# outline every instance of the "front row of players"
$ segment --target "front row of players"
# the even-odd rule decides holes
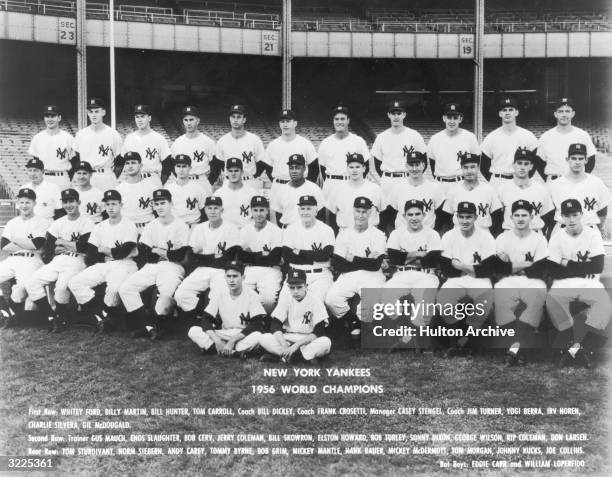
[[[401,296],[411,295],[415,302],[454,304],[468,299],[483,306],[484,312],[460,320],[454,315],[443,315],[443,327],[482,327],[495,303],[495,325],[515,327],[516,339],[507,350],[507,364],[517,364],[525,358],[521,348],[523,336],[540,325],[545,308],[565,347],[563,363],[578,359],[591,366],[590,349],[599,342],[612,317],[612,303],[599,278],[605,261],[600,232],[582,224],[582,205],[575,199],[564,200],[559,208],[564,224],[547,245],[544,235],[531,229],[533,206],[529,201],[515,200],[510,209],[513,227],[494,239],[486,229],[476,226],[477,212],[474,202],[460,201],[455,208],[457,225],[442,237],[424,224],[426,206],[421,200],[407,200],[404,207],[405,226],[392,232],[387,242],[382,232],[368,223],[374,207],[369,197],[356,197],[353,206],[354,227],[343,228],[335,240],[332,229],[317,219],[318,205],[314,196],[298,197],[299,221],[282,230],[267,220],[269,205],[266,197],[254,196],[251,202],[253,221],[239,232],[234,225],[223,220],[223,199],[210,195],[204,203],[208,220],[192,228],[172,215],[172,194],[163,188],[153,192],[153,203],[157,218],[143,227],[140,238],[135,224],[122,216],[122,195],[116,190],[105,191],[103,198],[108,219],[95,225],[79,211],[79,193],[73,189],[63,190],[61,198],[66,215],[52,223],[33,214],[37,196],[32,189],[20,189],[17,204],[20,215],[7,223],[0,246],[9,256],[0,263],[0,283],[14,281],[9,298],[0,297],[0,314],[4,324],[15,320],[28,301],[33,302],[58,331],[66,321],[71,293],[85,315],[94,317],[100,330],[104,330],[120,312],[121,303],[138,327],[134,335],[157,339],[176,310],[190,322],[200,319],[200,325],[189,328],[189,337],[203,350],[225,355],[247,353],[259,345],[269,356],[310,361],[330,352],[331,342],[325,333],[346,321],[354,337],[360,337],[361,307],[350,307],[351,299],[365,288],[379,288]],[[464,352],[468,339],[463,337],[453,342],[447,354]],[[414,326],[431,326],[431,319],[422,313],[410,318]],[[142,293],[155,286],[154,306],[146,307]],[[392,276],[387,282],[381,268],[386,255]],[[582,319],[576,320],[575,301],[583,302]],[[287,278],[282,288],[281,262],[286,266]],[[53,301],[48,299],[48,287],[54,283]],[[97,292],[98,286],[105,285],[104,294]]]

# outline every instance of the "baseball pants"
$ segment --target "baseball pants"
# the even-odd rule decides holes
[[[86,268],[84,260],[82,256],[58,255],[49,263],[36,270],[25,283],[25,288],[29,297],[32,301],[36,301],[46,296],[45,286],[55,283],[54,292],[54,298],[57,303],[62,304],[68,304],[70,300],[70,292],[68,288],[69,281],[75,276]]]
[[[483,304],[482,313],[476,311],[467,315],[463,318],[456,318],[455,315],[443,315],[444,321],[450,325],[455,324],[464,319],[468,325],[480,328],[490,313],[493,303],[493,290],[491,280],[487,278],[476,278],[469,275],[465,275],[460,277],[450,278],[444,283],[438,292],[437,298],[437,302],[443,305],[450,304],[455,305],[461,299],[467,296],[473,299],[475,305],[478,304]]]
[[[281,288],[282,280],[282,274],[278,268],[257,266],[249,266],[245,268],[244,284],[258,293],[261,299],[262,304],[267,313],[270,313],[274,308],[277,302],[279,292]]]
[[[539,279],[532,279],[525,276],[508,276],[496,283],[494,289],[495,315],[495,320],[497,325],[502,326],[509,324],[517,319],[535,328],[538,327],[541,321],[546,299],[547,289],[545,282]],[[524,311],[516,318],[515,311],[520,302],[524,303],[525,307]]]
[[[202,349],[208,350],[214,343],[213,339],[199,326],[192,326],[188,332],[188,336],[196,345]],[[256,331],[249,334],[243,339],[236,343],[235,347],[235,351],[239,353],[251,351],[258,346],[262,334]],[[214,330],[217,335],[225,342],[229,341],[230,338],[242,332],[242,329],[233,328],[231,329],[224,329]]]
[[[0,283],[13,279],[17,282],[12,287],[10,299],[16,303],[23,303],[27,295],[25,285],[36,270],[43,266],[43,263],[39,256],[30,257],[16,256],[10,256],[0,263]]]
[[[45,173],[44,178],[45,180],[55,184],[60,188],[60,191],[64,190],[70,187],[70,180],[67,172],[53,171],[53,173]]]
[[[507,182],[514,180],[512,179],[506,179],[502,177],[496,177],[492,175],[489,182],[490,186],[493,187],[494,190],[498,191],[503,184]],[[512,172],[508,173],[508,174],[512,175]]]
[[[361,297],[362,288],[378,288],[382,287],[385,281],[385,277],[381,271],[358,270],[341,274],[328,290],[325,299],[325,303],[329,310],[336,318],[340,318],[350,311],[348,300],[357,294]],[[359,304],[356,314],[361,320],[361,307]]]
[[[333,283],[333,278],[329,269],[325,269],[321,272],[314,273],[308,272],[306,273],[308,289],[323,302],[328,291]],[[285,293],[290,294],[287,283],[285,282],[281,290],[281,294]]]
[[[397,271],[390,280],[384,283],[383,287],[381,303],[393,303],[408,294],[412,295],[415,305],[419,303],[427,304],[435,302],[439,284],[439,279],[435,274],[414,270],[405,270],[403,271]],[[431,320],[431,316],[425,317],[424,311],[423,307],[419,307],[416,315],[410,319],[414,325],[428,325]]]
[[[346,180],[328,178],[324,181],[322,189],[323,195],[326,201],[328,200],[333,190],[337,188],[342,184],[346,182]]]
[[[119,295],[128,313],[136,310],[144,305],[140,294],[148,288],[155,285],[158,291],[158,296],[155,306],[155,313],[160,316],[171,314],[174,308],[174,293],[184,277],[184,268],[179,264],[168,261],[162,261],[154,264],[150,263],[145,265],[139,270],[127,278],[119,288]]]
[[[380,180],[380,186],[382,190],[382,200],[381,211],[384,211],[387,207],[391,205],[391,193],[395,188],[399,184],[406,184],[408,177],[408,173],[401,177],[393,177],[387,176],[383,174]]]
[[[589,306],[586,312],[587,316],[585,324],[599,330],[604,330],[608,325],[612,316],[612,303],[605,287],[598,279],[576,278],[568,278],[554,281],[546,299],[546,306],[551,320],[557,331],[563,331],[573,327],[574,321],[569,309],[570,302],[577,300]]]
[[[300,350],[305,360],[309,360],[329,354],[331,347],[331,341],[328,337],[325,336],[319,337],[307,344],[300,347]],[[281,357],[283,349],[274,335],[270,333],[261,334],[259,341],[259,345],[268,352]],[[284,340],[293,344],[304,338],[305,335],[298,333],[283,333]]]
[[[98,189],[103,192],[107,190],[116,188],[118,184],[117,178],[113,172],[107,171],[101,172],[94,170],[90,181],[92,186]]]
[[[209,288],[214,289],[218,287],[226,286],[224,270],[210,267],[199,267],[187,276],[177,288],[174,296],[177,306],[182,310],[186,312],[193,311],[197,306],[199,299],[199,294],[205,291]]]
[[[106,288],[104,298],[104,304],[111,308],[120,305],[120,299],[118,291],[123,282],[132,274],[137,271],[137,265],[132,259],[124,259],[122,260],[114,260],[96,264],[87,268],[72,278],[69,282],[68,286],[70,290],[79,304],[83,304],[88,302],[93,299],[95,294],[93,288],[101,284],[106,283]]]

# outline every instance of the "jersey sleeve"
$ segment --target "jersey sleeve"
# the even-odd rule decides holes
[[[327,167],[328,155],[327,149],[328,149],[327,143],[327,139],[325,139],[320,143],[318,151],[318,159],[320,166]]]
[[[29,145],[28,152],[27,150],[28,155],[36,156],[38,157],[36,145],[38,135],[34,135]]]
[[[288,318],[290,294],[287,290],[287,293],[280,293],[279,299],[277,304],[273,311],[272,310],[271,316],[277,319],[282,323],[286,322]]]
[[[100,234],[102,225],[105,222],[102,222],[102,223],[95,226],[94,227],[87,242],[96,247],[100,247],[101,243],[101,238]]]
[[[203,237],[202,228],[208,225],[200,224],[193,229],[189,239],[189,246],[194,252],[198,253],[202,248]]]
[[[548,248],[548,259],[556,263],[560,263],[563,258],[562,242],[564,231],[561,230],[555,233],[554,233],[550,240]]]
[[[140,237],[139,242],[152,248],[154,247],[153,243],[152,230],[152,226],[153,222],[151,222],[145,226]]]
[[[349,240],[347,237],[347,230],[341,230],[336,240],[335,248],[334,253],[339,256],[345,257],[348,252],[349,248]]]
[[[126,220],[128,224],[126,228],[124,242],[132,242],[136,243],[138,240],[138,232],[136,227],[135,224],[127,219],[123,219]]]
[[[281,186],[276,194],[272,194],[270,198],[270,209],[276,212],[283,213],[283,208],[282,204],[283,202],[282,197],[284,190],[284,185],[281,185]]]
[[[7,239],[8,240],[12,241],[14,237],[14,221],[10,219],[4,228],[2,235],[2,237]]]
[[[440,236],[437,231],[433,230],[431,230],[431,236],[429,240],[428,249],[430,251],[438,251],[442,250],[442,242]]]
[[[587,157],[589,157],[597,154],[597,150],[594,144],[590,135],[585,130],[585,141],[587,149]]]
[[[335,238],[334,233],[332,228],[324,224],[324,232],[322,235],[323,247],[330,246],[335,246]]]
[[[313,315],[313,327],[319,323],[324,322],[328,319],[328,314],[324,304],[320,299],[314,299],[313,302],[313,311],[312,309]]]
[[[121,154],[122,146],[122,139],[120,135],[117,131],[113,129],[113,152],[115,157],[119,156]]]
[[[526,146],[530,151],[534,151],[537,149],[538,145],[538,141],[536,137],[531,131],[526,131],[528,132],[528,136]]]
[[[541,187],[542,193],[542,204],[541,215],[544,215],[548,213],[553,210],[554,210],[554,207],[551,195],[549,189],[542,185]]]
[[[399,234],[398,230],[393,230],[390,235],[387,242],[386,247],[388,249],[401,250],[401,247],[399,239]]]
[[[537,234],[538,239],[535,250],[534,257],[534,261],[539,261],[544,259],[548,257],[548,248],[546,240],[544,236],[540,234]]]
[[[418,151],[422,153],[426,153],[427,149],[427,147],[424,140],[422,136],[419,132],[415,130],[414,133],[414,148]]]
[[[490,187],[490,209],[491,213],[496,211],[502,208],[502,205],[498,194],[493,187]]]
[[[339,209],[337,202],[337,196],[339,192],[342,188],[340,187],[336,187],[331,190],[331,192],[328,197],[326,204],[326,208],[331,212],[334,214],[337,214]],[[318,197],[317,199],[317,204],[318,202]]]
[[[270,166],[273,166],[274,163],[273,156],[274,141],[273,141],[268,144],[268,145],[265,150],[262,159],[263,163],[264,162]]]
[[[484,231],[483,235],[482,252],[482,257],[483,259],[490,256],[494,255],[496,252],[496,247],[495,240],[491,234],[485,231]]]
[[[441,240],[441,244],[442,256],[443,256],[447,258],[452,259],[453,257],[452,236],[452,230],[444,234],[444,235]]]
[[[494,139],[492,137],[492,133],[489,133],[484,139],[480,146],[481,152],[483,154],[487,155],[488,157],[492,157],[492,143]]]
[[[265,311],[262,304],[261,305],[261,300],[257,293],[253,291],[250,295],[249,304],[249,311],[251,318],[259,315],[265,314]]]
[[[315,184],[313,183],[314,187],[312,188],[313,190],[313,194],[315,197],[317,201],[317,210],[319,211],[325,207],[326,207],[326,201],[321,189]]]
[[[602,238],[599,232],[595,229],[591,229],[593,233],[591,235],[589,250],[591,251],[591,256],[605,255],[605,251]]]
[[[230,224],[226,238],[227,242],[227,245],[226,250],[232,247],[240,245],[239,244],[239,233],[237,227],[232,224]]]
[[[601,210],[609,206],[611,201],[612,197],[609,190],[601,180],[597,180],[598,192],[598,210]]]
[[[374,229],[375,231],[374,244],[374,251],[377,257],[384,254],[386,250],[386,238],[384,233],[378,229]]]
[[[504,232],[498,236],[495,240],[496,255],[497,254],[502,253],[506,251],[506,246],[507,248],[506,242],[506,238],[507,234]]]
[[[54,237],[58,238],[61,224],[58,224],[59,220],[54,220],[47,230],[47,234],[48,233]],[[83,232],[86,233],[88,232]]]
[[[434,210],[438,209],[439,207],[443,205],[445,199],[443,190],[441,186],[437,183],[435,182],[432,184],[436,187],[432,187],[433,189],[432,198],[434,205]]]
[[[476,154],[480,155],[481,153],[481,149],[479,145],[476,137],[473,133],[469,133],[469,152],[472,154]]]
[[[273,233],[271,234],[270,241],[271,248],[275,248],[282,247],[282,232],[279,227],[278,227],[271,223],[268,223],[268,227],[272,227]]]
[[[445,198],[445,200],[443,206],[443,211],[448,213],[452,215],[454,215],[455,211],[455,198],[454,200],[456,185],[451,188],[450,189]]]
[[[215,156],[220,160],[224,162],[225,162],[226,159],[224,151],[224,137],[223,137],[221,138],[220,138],[216,145],[215,152]]]
[[[359,144],[359,150],[358,152],[363,155],[364,158],[367,162],[371,157],[371,155],[366,142],[362,137],[358,136],[357,136]]]
[[[262,141],[260,137],[255,135],[254,136],[254,152],[255,160],[256,162],[262,160],[265,154],[264,146]]]
[[[305,156],[306,162],[307,164],[311,164],[316,158],[317,160],[317,153],[315,148],[311,141],[307,140],[309,139],[304,138]]]
[[[216,317],[219,312],[219,291],[210,293],[210,298],[209,302],[204,311],[209,314],[213,317]]]
[[[249,235],[251,232],[250,227],[244,227],[240,230],[239,237],[239,241],[238,245],[243,248],[245,248],[249,246]]]
[[[382,154],[382,149],[381,144],[380,135],[378,135],[375,140],[372,146],[371,152],[371,156],[376,158],[377,160],[381,160],[383,159]]]
[[[404,185],[400,183],[396,183],[391,189],[389,193],[389,204],[393,209],[397,210],[400,214],[403,212],[400,204],[399,203],[401,195],[402,190]]]

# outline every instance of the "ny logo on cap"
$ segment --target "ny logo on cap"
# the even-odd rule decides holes
[[[455,105],[451,105],[450,108],[450,110],[455,111],[456,109]]]
[[[565,103],[569,101],[568,100],[567,98],[563,98],[562,97],[561,102]]]
[[[298,272],[294,271],[293,273],[292,271],[292,278],[299,278],[299,276]]]
[[[360,204],[365,205],[366,202],[365,199],[360,199]]]
[[[188,113],[192,111],[191,107],[188,107],[184,110]]]
[[[287,110],[283,110],[283,113],[281,114],[285,115],[289,114],[289,111]]]
[[[235,105],[231,107],[233,108],[231,109],[238,110],[240,109],[239,105]]]
[[[47,110],[51,112],[53,111],[53,107],[52,106],[48,106],[47,109]]]
[[[338,106],[336,109],[340,111],[341,110],[344,108],[342,106]]]
[[[518,202],[518,206],[523,206],[525,205],[524,202],[525,201],[519,200]]]
[[[90,105],[94,105],[96,102],[94,99],[90,99]]]
[[[509,100],[508,98],[504,100],[505,105],[506,104],[509,104],[511,102],[510,99]]]
[[[394,102],[394,107],[399,107],[399,102],[395,101],[397,102]]]
[[[262,202],[262,197],[255,197],[255,202]]]

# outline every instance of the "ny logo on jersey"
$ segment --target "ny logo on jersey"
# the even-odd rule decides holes
[[[204,151],[200,152],[196,150],[193,153],[195,163],[196,162],[202,162],[204,158]]]
[[[122,246],[122,242],[121,242],[118,240],[116,240],[115,243],[115,247],[120,247]]]
[[[490,208],[489,204],[485,204],[481,203],[479,204],[478,205],[478,212],[481,217],[486,217],[488,213]]]
[[[525,261],[532,262],[534,261],[534,257],[531,252],[526,252],[525,257]]]
[[[590,251],[586,251],[583,253],[579,251],[578,250],[577,255],[578,262],[582,262],[583,263],[587,261],[589,257]]]
[[[264,244],[262,248],[263,251],[267,252],[271,252],[271,248],[269,244]]]
[[[302,324],[309,325],[312,323],[312,317],[313,315],[311,311],[308,311],[304,313],[303,316]]]
[[[532,202],[531,204],[536,215],[540,215],[540,212],[542,207],[542,203],[540,202]]]
[[[433,206],[433,202],[431,199],[427,200],[428,199],[422,199],[422,201],[425,207],[424,208],[425,212],[428,212],[432,210]]]
[[[98,204],[94,202],[95,203],[87,203],[86,206],[86,213],[89,215],[94,215],[97,213],[98,205]]]
[[[98,154],[103,157],[107,157],[110,151],[110,146],[99,145]]]
[[[173,244],[171,240],[168,240],[166,244],[167,244],[167,250],[171,250],[172,249],[174,244]]]
[[[78,241],[80,237],[80,233],[76,232],[72,232],[71,234],[70,241],[74,242]]]
[[[190,210],[194,210],[196,207],[197,202],[197,198],[191,198],[187,197],[186,200],[186,208]]]
[[[465,153],[461,151],[457,151],[457,155],[456,159],[459,164],[460,162],[462,157]]]
[[[62,160],[66,158],[68,152],[66,148],[62,149],[61,148],[57,148],[56,151],[56,157]]]
[[[584,200],[584,205],[585,211],[593,211],[595,207],[596,202],[597,202],[596,198],[590,199],[587,197],[585,197]]]
[[[419,247],[417,251],[427,251],[427,245],[423,245],[419,246]]]
[[[249,215],[249,210],[250,206],[248,205],[241,205],[240,208],[240,215],[243,217],[248,217]]]
[[[408,157],[410,154],[411,153],[415,150],[413,146],[412,147],[411,145],[409,149],[406,145],[403,147],[403,151],[404,157]]]
[[[247,312],[246,315],[243,313],[240,314],[240,321],[242,325],[248,325],[249,322],[251,318],[249,312]]]
[[[369,257],[371,253],[371,249],[368,247],[366,247],[365,252],[365,256],[368,257]]]
[[[138,203],[139,208],[144,209],[146,209],[150,207],[150,198],[146,198],[143,197],[139,198],[139,205]]]
[[[474,252],[473,257],[474,264],[475,263],[481,263],[482,259],[478,252]]]
[[[27,238],[31,240],[35,239],[34,238],[33,234],[31,233],[27,235]]]
[[[154,160],[157,153],[157,151],[155,148],[151,148],[147,147],[145,151],[146,158],[150,160]]]
[[[225,242],[218,242],[217,247],[218,252],[221,253],[225,253],[226,250],[227,242],[223,241]]]
[[[314,243],[314,241],[311,245],[311,249],[314,251],[321,251],[323,250],[323,246],[321,242],[318,243]]]
[[[250,152],[246,152],[246,151],[242,153],[242,156],[243,162],[250,163],[251,163],[254,157],[254,155],[252,151]]]

